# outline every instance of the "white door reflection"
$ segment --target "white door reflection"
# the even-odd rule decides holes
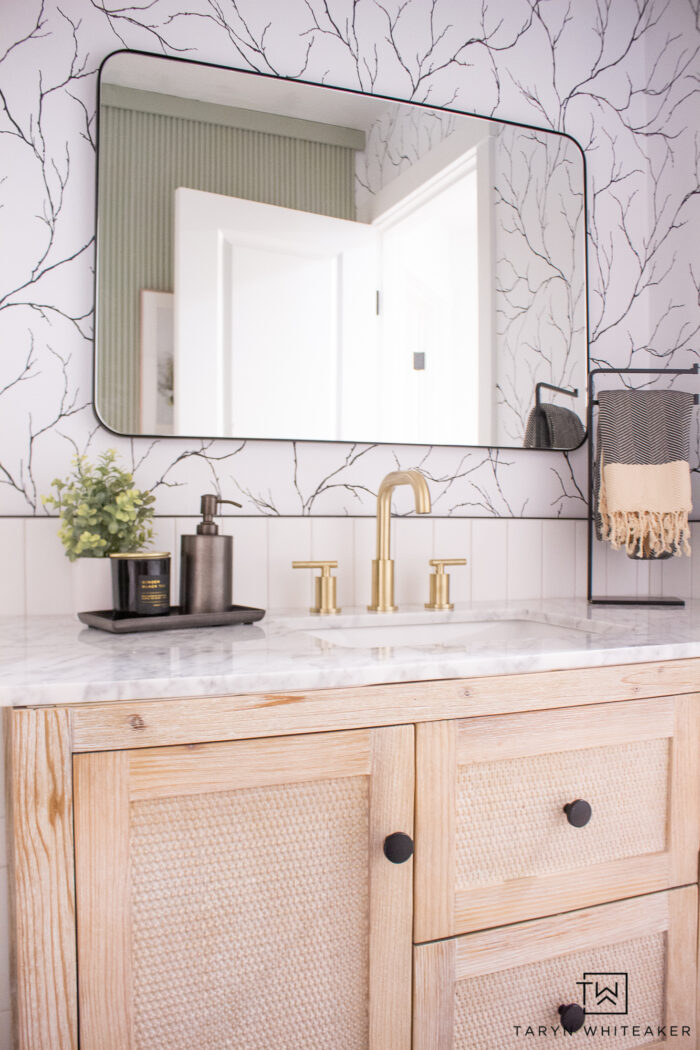
[[[370,227],[349,221],[188,189],[176,190],[175,249],[175,426],[178,433],[208,432],[249,437],[283,438],[293,431],[301,440],[340,438],[352,422],[342,420],[350,394],[343,389],[342,376],[348,367],[368,378],[368,370],[376,368],[377,233]]]
[[[479,370],[489,368],[491,337],[488,315],[480,316],[476,170],[475,165],[448,180],[443,175],[369,223],[360,223],[183,188],[175,192],[175,319],[174,422],[176,434],[207,432],[248,437],[357,440],[411,442],[419,435],[444,444],[478,443],[490,428],[489,400],[480,405]]]

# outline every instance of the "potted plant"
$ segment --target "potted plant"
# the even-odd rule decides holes
[[[61,521],[59,535],[70,561],[76,563],[73,575],[74,605],[75,609],[106,608],[111,604],[109,555],[113,553],[134,552],[143,549],[152,543],[153,531],[152,527],[154,496],[135,487],[133,475],[119,466],[116,450],[107,450],[99,456],[96,463],[90,463],[85,455],[76,455],[71,463],[73,470],[65,479],[56,479],[51,483],[55,494],[41,498],[44,505],[57,510]]]

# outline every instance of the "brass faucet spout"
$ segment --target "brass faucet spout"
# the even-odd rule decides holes
[[[429,490],[424,476],[418,470],[392,471],[383,480],[380,485],[377,498],[377,559],[390,559],[390,533],[391,503],[394,489],[401,485],[411,485],[414,495],[416,512],[421,514],[430,513],[431,507]]]
[[[370,611],[395,611],[393,595],[393,563],[390,552],[391,501],[394,489],[401,485],[410,485],[413,489],[416,512],[422,514],[430,513],[431,507],[430,495],[427,482],[419,470],[411,470],[390,472],[383,480],[380,485],[377,498],[377,556],[372,565],[372,604],[368,607]]]

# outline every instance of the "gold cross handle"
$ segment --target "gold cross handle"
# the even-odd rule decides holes
[[[426,609],[436,611],[452,610],[454,606],[449,601],[449,589],[450,579],[449,574],[445,572],[445,566],[463,566],[467,564],[465,558],[432,558],[428,563],[436,569],[429,577],[430,594],[430,601],[424,605]]]
[[[315,596],[316,602],[315,606],[310,608],[311,614],[336,614],[342,611],[336,604],[336,595],[337,579],[330,571],[337,568],[338,564],[337,560],[308,560],[306,561],[292,561],[292,568],[321,569],[321,574],[315,578]]]

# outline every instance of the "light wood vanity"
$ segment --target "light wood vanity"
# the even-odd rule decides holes
[[[17,1046],[22,1050],[225,1050],[299,1050],[495,1050],[550,1045],[563,1037],[588,1048],[696,1048],[697,1041],[697,886],[700,839],[700,659],[319,691],[18,708],[6,711]],[[562,1035],[559,1007],[584,1002],[587,1026],[617,1026],[617,1034]],[[395,831],[415,836],[415,856],[402,864],[386,859],[384,840]],[[579,798],[591,804],[592,818],[580,828],[570,823],[563,807]],[[601,973],[616,994],[594,986]]]

